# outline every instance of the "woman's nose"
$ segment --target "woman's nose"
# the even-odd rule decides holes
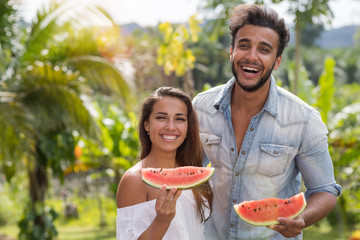
[[[171,120],[169,120],[168,122],[167,120],[166,129],[170,129],[168,130],[174,129],[174,122]]]

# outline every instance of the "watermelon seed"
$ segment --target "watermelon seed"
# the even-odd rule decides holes
[[[244,207],[244,205],[241,206]]]
[[[261,208],[258,208],[259,212]]]
[[[254,209],[254,213],[255,212],[258,210]]]
[[[285,204],[288,204],[288,202],[285,202]]]

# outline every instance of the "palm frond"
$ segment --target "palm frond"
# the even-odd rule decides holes
[[[124,100],[125,100],[131,97],[131,93],[133,92],[131,88],[131,83],[126,81],[119,69],[111,62],[101,57],[93,56],[80,56],[69,59],[69,62],[77,68],[80,72],[82,76],[89,80],[89,84],[96,90],[109,95],[113,92],[117,93]]]
[[[22,93],[24,103],[36,117],[34,124],[40,132],[53,131],[60,129],[70,129],[77,130],[91,137],[97,138],[99,129],[88,108],[89,102],[89,95],[90,91],[88,87],[82,83],[79,73],[47,63],[37,62],[29,67],[28,67],[22,78],[22,84],[17,91]]]
[[[90,29],[95,26],[108,27],[114,26],[113,21],[105,14],[101,8],[87,2],[70,1],[65,4],[57,5],[56,9],[53,9],[49,12],[44,11],[43,16],[41,16],[39,12],[37,18],[40,22],[32,24],[36,28],[30,33],[32,33],[27,42],[26,51],[23,56],[23,61],[27,61],[37,59],[44,55],[44,50],[49,50],[51,47],[63,42],[68,38],[70,32],[75,33],[84,29]]]
[[[93,138],[98,138],[99,130],[96,122],[87,107],[88,102],[86,101],[87,97],[80,98],[78,94],[70,88],[65,86],[48,84],[50,85],[43,85],[35,89],[24,98],[24,101],[29,109],[33,112],[36,117],[34,123],[40,133],[45,133],[51,131],[57,131],[64,129],[77,130],[83,134]]]
[[[17,97],[12,93],[0,92],[0,156],[6,156],[8,160],[13,161],[19,161],[21,155],[25,152],[30,154],[34,152],[33,149],[35,137],[35,132],[34,128],[31,124],[32,120],[32,115],[20,102],[14,101],[14,97]]]

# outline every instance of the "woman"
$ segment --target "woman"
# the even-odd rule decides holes
[[[178,190],[174,188],[168,191],[164,185],[160,190],[147,185],[142,180],[140,168],[173,168],[183,166],[202,166],[202,150],[197,119],[190,98],[178,89],[170,87],[161,87],[149,96],[143,103],[139,125],[139,135],[141,146],[141,161],[125,172],[119,184],[117,194],[117,239],[169,239],[194,240],[203,239],[203,224],[211,212],[212,200],[213,195],[209,183],[204,184],[191,190]]]

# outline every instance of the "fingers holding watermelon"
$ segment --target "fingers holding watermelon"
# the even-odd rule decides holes
[[[166,222],[170,223],[173,218],[174,218],[176,211],[176,202],[180,195],[182,191],[177,189],[178,188],[174,187],[170,190],[166,190],[166,185],[163,185],[160,190],[158,196],[156,200],[155,208],[156,212],[156,219],[157,219],[162,222]]]
[[[277,219],[279,223],[279,224],[274,225],[270,225],[269,228],[280,233],[281,234],[285,237],[289,238],[290,237],[294,237],[300,234],[305,226],[305,222],[301,214],[297,217],[292,219],[293,218],[286,218],[280,217]]]

